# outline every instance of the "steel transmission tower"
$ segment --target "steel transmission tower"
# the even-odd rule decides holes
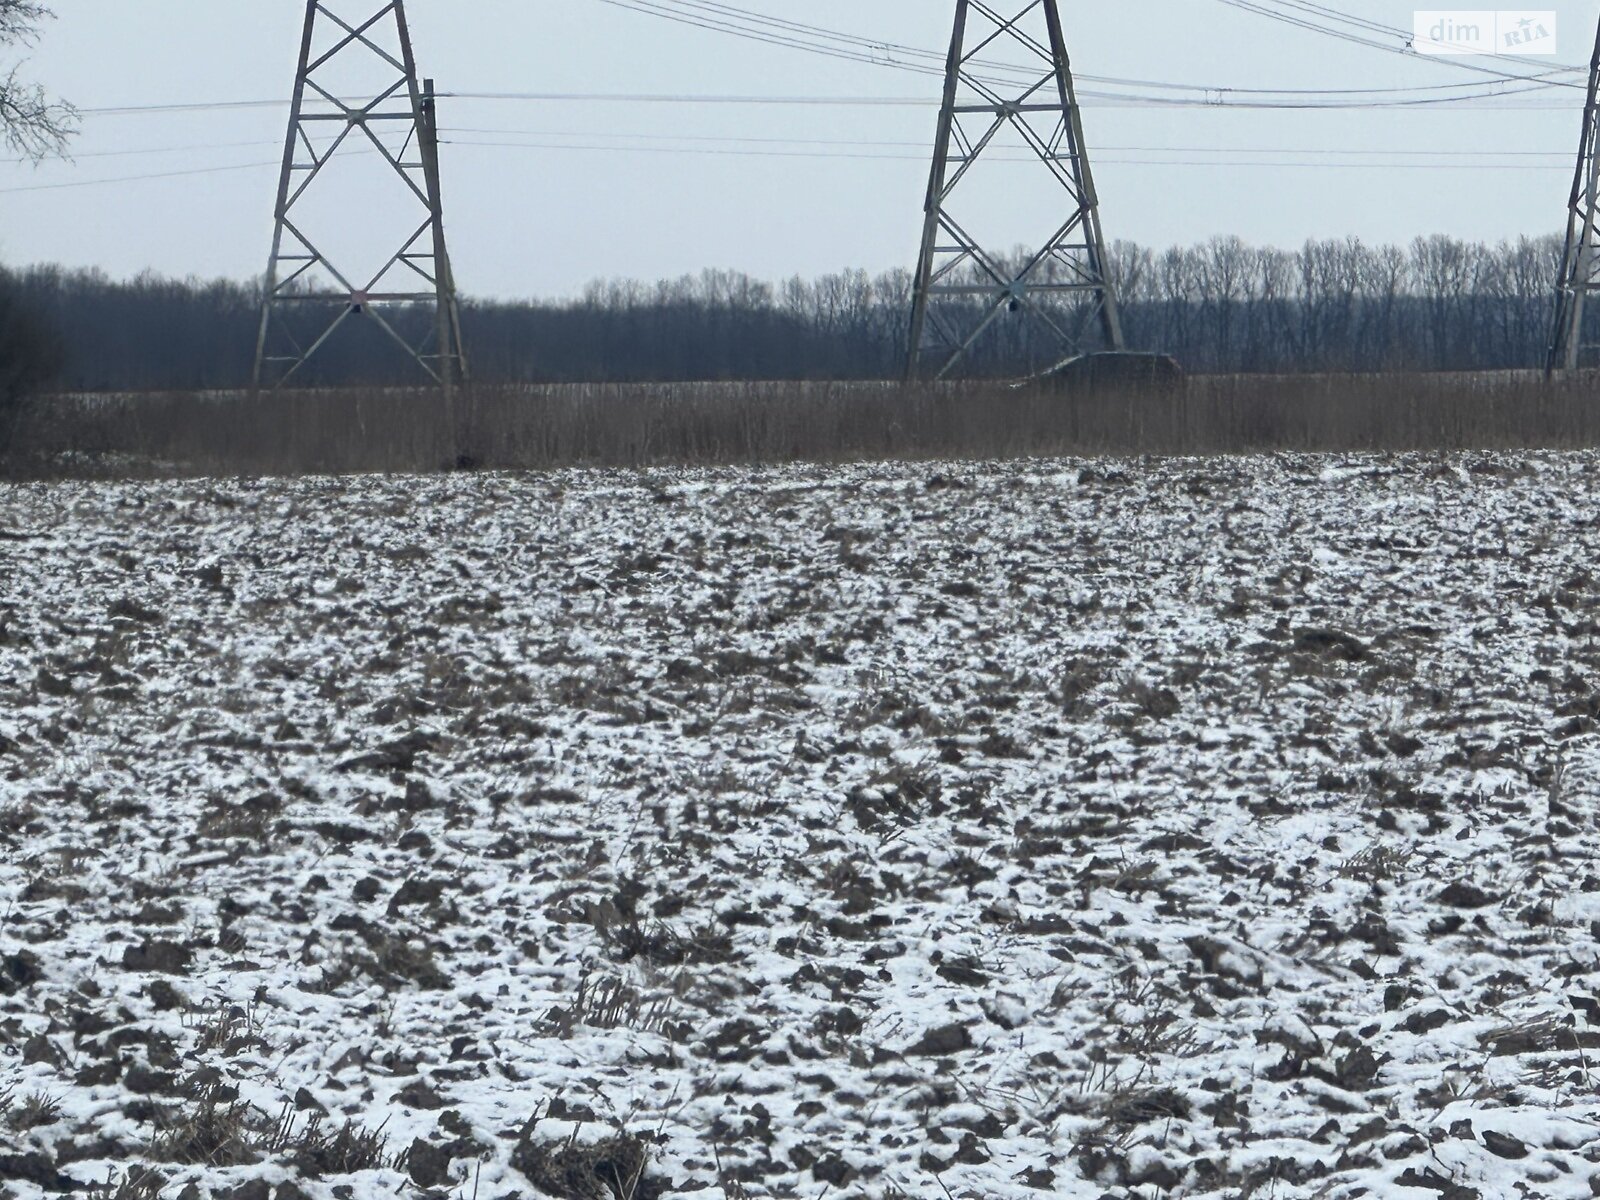
[[[332,0],[307,0],[304,28],[275,212],[276,219],[255,360],[255,386],[279,387],[292,380],[352,316],[370,319],[443,388],[448,403],[457,381],[469,377],[460,331],[459,307],[447,250],[442,212],[436,112],[432,79],[420,84],[403,0],[391,0],[357,25],[334,13]],[[378,154],[401,182],[398,191],[403,203],[416,203],[419,224],[372,277],[362,280],[344,271],[306,231],[297,211],[337,155],[357,149]],[[420,340],[403,335],[379,306],[428,305],[435,315]],[[338,95],[335,74],[355,70],[382,81],[358,102]],[[349,206],[350,222],[376,211],[377,197]],[[398,151],[385,143],[381,134],[405,133]],[[290,320],[296,310],[313,314],[310,322]]]
[[[1600,30],[1591,64],[1583,129],[1569,205],[1568,229],[1556,297],[1556,323],[1547,365],[1547,376],[1578,368],[1584,344],[1585,311],[1589,295],[1600,285],[1596,269],[1600,259],[1600,231],[1597,227],[1600,210]]]
[[[1106,349],[1124,349],[1116,292],[1109,275],[1096,197],[1057,0],[1033,0],[1013,16],[995,7],[1007,0],[958,0],[927,200],[925,224],[915,283],[907,378],[950,376],[1001,317],[1015,313],[1033,316],[1058,352],[1050,365],[1078,349],[1088,328],[1098,320]],[[953,197],[985,152],[1008,130],[1015,133],[1062,188],[1061,224],[1036,252],[1019,263],[1006,263],[971,237],[953,213]],[[1020,84],[997,80],[990,55],[1018,48],[1039,77]]]

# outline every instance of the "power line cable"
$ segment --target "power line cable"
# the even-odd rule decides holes
[[[880,59],[873,54],[775,32],[763,32],[713,17],[699,17],[646,0],[599,0],[599,2],[621,9],[658,17],[706,30],[727,33],[749,40],[786,48],[800,50],[832,58],[930,75],[943,74],[937,67]]]
[[[930,75],[943,75],[943,54],[901,43],[881,42],[820,27],[771,17],[712,0],[598,0],[611,6],[789,48]],[[1213,93],[1219,92],[1280,95],[1312,95],[1385,94],[1438,90],[1434,87],[1373,89],[1245,89],[1077,74],[1080,80],[1112,85]],[[1418,57],[1401,48],[1332,30],[1308,19],[1298,18],[1249,4],[1248,9],[1298,26],[1377,48]],[[1547,82],[1558,85],[1551,77],[1580,68],[1561,68],[1536,76],[1522,76],[1459,63],[1451,64],[1507,81]],[[1036,76],[1032,68],[975,59],[987,69]],[[878,56],[879,49],[933,61],[920,64],[903,63]],[[791,36],[752,27],[751,22],[805,33]],[[816,44],[816,39],[833,39],[854,48],[846,50]],[[1403,32],[1384,25],[1381,30],[1403,36]],[[1240,7],[1244,0],[1222,0]]]
[[[1547,91],[1546,83],[1508,90],[1501,84],[1465,84],[1480,91],[1449,96],[1381,99],[1364,89],[1352,91],[1369,99],[1315,101],[1299,99],[1273,100],[1253,97],[1244,89],[1218,89],[1203,98],[1144,97],[1094,91],[1080,91],[1079,96],[1097,101],[1091,107],[1110,108],[1156,107],[1189,109],[1366,111],[1402,107],[1421,107],[1481,111],[1571,111],[1568,103],[1503,103]],[[575,103],[608,103],[653,105],[756,106],[797,106],[934,108],[939,100],[925,96],[775,95],[561,92],[440,92],[438,98],[480,102]],[[286,99],[198,103],[134,105],[80,110],[82,116],[138,116],[264,108],[287,108],[290,102]],[[1269,92],[1264,95],[1297,96],[1292,92]],[[1395,89],[1399,93],[1434,89]],[[1305,95],[1340,95],[1335,93],[1310,92]],[[1463,85],[1444,85],[1452,90]]]
[[[874,65],[906,68],[911,65],[898,63],[884,56],[896,54],[922,60],[915,68],[919,73],[939,75],[944,74],[947,55],[943,52],[886,40],[877,39],[770,15],[713,0],[632,0],[633,5],[646,4],[653,14],[686,21],[696,13],[741,25],[745,28],[774,28],[796,35],[840,44],[870,55]],[[985,59],[972,59],[974,65],[1023,77],[1031,83],[1040,73],[1036,67]],[[1189,85],[1166,85],[1150,81],[1132,81],[1105,79],[1102,82],[1135,83],[1158,87],[1165,86],[1185,87]],[[690,11],[676,14],[660,11],[667,8]],[[618,0],[600,0],[604,3],[618,3]],[[738,30],[720,26],[730,33]]]
[[[1321,169],[1444,170],[1482,170],[1489,167],[1567,171],[1564,151],[1409,151],[1269,149],[1226,147],[1105,147],[1097,159],[1105,164],[1175,168],[1213,167]],[[624,146],[590,143],[463,140],[451,137],[444,144],[468,148],[517,149],[591,152],[693,154],[735,157],[840,159],[852,160],[924,162],[925,154],[827,150],[784,150],[719,147]],[[51,191],[200,176],[277,167],[281,161],[273,160],[102,178],[0,187],[0,194]],[[1321,154],[1316,160],[1209,159],[1202,161],[1167,158],[1122,157],[1128,154],[1252,154]],[[1418,154],[1451,155],[1501,160],[1454,163],[1416,161],[1411,157]],[[1364,156],[1391,156],[1387,162],[1329,161],[1332,157],[1348,158]],[[996,155],[995,160],[1026,164],[1038,161],[1032,156]],[[920,143],[882,143],[884,147],[920,148]],[[364,148],[340,153],[373,154],[377,151]],[[1525,161],[1535,157],[1556,160],[1548,164]],[[543,136],[584,136],[576,134],[552,134]],[[1404,156],[1411,161],[1393,161]],[[879,144],[861,143],[868,148]]]
[[[1321,101],[1297,98],[1278,100],[1220,93],[1204,98],[1143,97],[1080,88],[1079,98],[1095,101],[1091,107],[1111,108],[1225,109],[1229,110],[1358,111],[1413,107],[1519,109],[1534,107],[1526,104],[1481,103],[1514,99],[1547,91],[1548,85],[1537,83],[1510,89],[1501,84],[1476,85],[1487,90],[1446,96],[1379,98]],[[441,92],[439,98],[480,101],[565,102],[609,102],[651,104],[756,105],[800,105],[935,108],[939,101],[925,97],[767,96],[696,94]],[[1570,104],[1548,105],[1553,111],[1569,111]]]
[[[640,140],[739,145],[817,146],[886,149],[925,149],[923,140],[812,138],[648,132],[453,126],[443,130],[446,134],[471,136]],[[1564,150],[1489,150],[1414,148],[1263,147],[1190,145],[1099,145],[1099,151],[1186,154],[1296,154],[1329,157],[1353,156],[1512,159],[1553,157],[1565,160],[1571,156]],[[68,160],[137,156],[279,145],[279,139],[141,147],[79,154]],[[0,162],[31,164],[34,160],[18,157]],[[320,153],[332,142],[317,147]]]
[[[1353,16],[1310,0],[1270,0],[1273,2],[1362,27],[1400,39],[1405,45],[1410,46],[1415,35],[1404,28]],[[1553,67],[1549,61],[1523,56],[1498,53],[1486,56],[1508,62],[1547,69]],[[1574,64],[1559,64],[1554,69],[1565,72],[1586,73],[1587,67]]]
[[[942,74],[946,57],[942,52],[895,42],[875,39],[759,13],[715,0],[622,0],[626,4],[648,4],[652,10],[672,6],[715,11],[733,20],[743,20],[800,31],[819,37],[838,40],[867,50],[899,53],[933,61]],[[1471,82],[1465,83],[1406,87],[1345,89],[1247,88],[1106,76],[1075,72],[1080,81],[1110,85],[1208,93],[1221,92],[1272,94],[1342,95],[1416,92],[1480,86]],[[1030,80],[1037,74],[1037,69],[975,58],[974,63],[993,69],[1025,73]],[[1403,32],[1395,27],[1369,23],[1375,30],[1403,36]],[[1294,4],[1299,0],[1283,0]]]
[[[447,127],[442,132],[452,135],[547,138],[616,139],[770,145],[831,146],[906,149],[926,149],[926,141],[734,136],[724,135],[661,134],[657,132],[589,131],[530,129]],[[1305,154],[1333,157],[1343,156],[1505,158],[1530,158],[1551,157],[1566,161],[1572,156],[1568,150],[1468,150],[1416,148],[1396,149],[1374,148],[1209,146],[1205,145],[1103,145],[1096,146],[1099,151],[1192,154]]]
[[[1539,82],[1547,85],[1583,89],[1585,84],[1553,77],[1572,73],[1579,68],[1564,66],[1534,76],[1514,74],[1464,61],[1461,57],[1420,55],[1411,49],[1329,27],[1314,20],[1278,10],[1252,0],[1217,0],[1226,6],[1336,39],[1398,55],[1414,61],[1428,62],[1485,75],[1506,82]]]
[[[181,145],[160,147],[142,147],[119,150],[76,152],[66,156],[66,161],[75,162],[80,159],[110,158],[171,153],[189,153],[200,150],[255,148],[282,144],[283,139],[279,139]],[[0,163],[17,164],[34,164],[36,160],[26,157],[0,158]]]
[[[155,180],[182,178],[282,166],[280,158],[258,162],[224,165],[103,178],[0,187],[0,194],[62,190]],[[378,150],[370,146],[356,146],[341,149],[335,157],[378,155]],[[393,145],[388,148],[392,154],[399,153]]]
[[[467,141],[452,138],[443,144],[470,148],[613,153],[686,154],[718,157],[793,158],[924,163],[927,156],[916,153],[902,154],[813,150],[772,150],[706,147],[635,146],[511,141]],[[1224,160],[1194,161],[1121,157],[1114,151],[1098,153],[1096,161],[1103,164],[1176,168],[1213,167],[1256,168],[1418,170],[1485,170],[1486,163],[1437,163],[1393,160],[1376,162],[1332,162],[1325,160]],[[1502,164],[1507,168],[1564,171],[1570,168],[1562,161],[1543,164],[1520,162]],[[1037,155],[990,155],[992,161],[1037,165]],[[1564,161],[1565,155],[1552,152],[1548,157]]]
[[[78,109],[78,115],[87,117],[158,114],[167,113],[223,111],[248,109],[288,107],[290,100],[272,100],[223,101],[202,103],[187,102],[159,104],[131,105]]]
[[[1380,34],[1405,36],[1405,32],[1402,28],[1337,10],[1306,0],[1281,0],[1286,5],[1315,15],[1319,15],[1353,27]]]
[[[229,165],[115,177],[6,187],[0,188],[0,193],[6,194],[70,189],[155,180],[207,175],[280,166],[280,161],[271,160],[262,162]]]
[[[1315,108],[1365,109],[1409,106],[1398,97],[1460,92],[1436,98],[1439,103],[1467,103],[1519,96],[1533,89],[1493,90],[1499,85],[1479,82],[1387,88],[1314,89],[1245,88],[1083,75],[1085,81],[1116,87],[1199,93],[1193,97],[1142,96],[1137,93],[1086,91],[1083,98],[1105,105],[1305,110]],[[876,54],[881,49],[938,60],[936,52],[893,42],[885,42],[758,13],[714,0],[599,0],[610,5],[675,20],[687,20],[683,14],[666,11],[669,4],[685,5],[722,14],[723,21],[688,20],[691,24],[744,37],[751,32],[736,25],[741,18],[822,38],[840,39],[866,49],[844,53],[849,60],[913,70],[920,74],[943,74],[940,67],[887,62]],[[671,103],[823,104],[893,106],[932,106],[930,98],[848,97],[752,97],[616,96],[572,94],[446,93],[448,97],[473,100],[618,101]],[[118,106],[84,109],[83,116],[115,116],[284,107],[282,99]],[[1251,0],[1219,0],[1224,4],[1326,35],[1352,41],[1352,37],[1308,19],[1274,11]],[[1503,82],[1521,82],[1543,86],[1576,86],[1538,76],[1517,76],[1454,62]],[[762,38],[788,47],[840,56],[801,37]],[[1342,19],[1345,15],[1306,0],[1275,0]],[[1346,18],[1349,22],[1400,37],[1405,31],[1360,18]],[[1359,44],[1417,57],[1408,51],[1363,37],[1354,37]]]

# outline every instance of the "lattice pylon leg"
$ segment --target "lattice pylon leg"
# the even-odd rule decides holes
[[[1566,241],[1556,291],[1556,311],[1555,326],[1546,366],[1547,376],[1576,369],[1581,365],[1588,297],[1600,284],[1596,277],[1600,259],[1597,223],[1600,219],[1600,28],[1594,46],[1581,138],[1573,184],[1569,199]]]
[[[1115,285],[1110,275],[1098,204],[1057,0],[1033,0],[1012,17],[994,7],[1002,0],[956,0],[955,21],[926,202],[923,234],[914,286],[906,378],[917,379],[930,372],[939,379],[953,375],[1000,318],[1024,313],[1039,323],[1057,361],[1083,346],[1088,326],[1098,325],[1105,349],[1125,349]],[[1014,129],[1063,191],[1062,222],[1037,251],[1019,263],[1008,264],[966,232],[955,213],[957,191],[1002,131]],[[977,58],[999,46],[1021,50],[1041,71],[1021,82],[993,77],[992,66]],[[1086,300],[1086,311],[1068,312],[1068,302]]]
[[[452,401],[456,383],[469,377],[460,331],[459,306],[445,238],[439,162],[437,116],[432,81],[420,83],[403,0],[390,0],[358,24],[339,15],[330,0],[308,0],[275,210],[275,225],[263,297],[253,376],[256,389],[290,384],[350,318],[371,319]],[[373,276],[358,282],[296,223],[297,208],[320,179],[331,160],[352,144],[367,144],[378,152],[425,215],[414,231]],[[361,103],[342,96],[321,82],[334,64],[354,55],[393,73],[389,84]],[[395,305],[430,305],[436,315],[421,343],[405,336],[383,312]],[[334,313],[312,338],[298,340],[282,316],[292,306]],[[379,131],[405,131],[404,145],[395,153],[381,139]],[[319,30],[333,30],[332,48],[315,53]],[[379,31],[392,29],[398,54],[381,44]],[[333,135],[331,143],[319,145],[317,132]]]

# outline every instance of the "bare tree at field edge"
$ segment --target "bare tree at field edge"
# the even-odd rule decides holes
[[[7,148],[29,160],[36,161],[63,153],[70,138],[76,130],[78,114],[72,106],[51,98],[41,85],[29,83],[22,77],[22,61],[6,61],[14,49],[29,47],[36,43],[41,22],[54,17],[53,9],[35,0],[0,0],[0,136]]]

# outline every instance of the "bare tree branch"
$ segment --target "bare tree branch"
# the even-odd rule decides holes
[[[10,150],[36,162],[53,155],[60,155],[77,129],[78,113],[71,105],[51,99],[42,87],[23,81],[20,63],[10,67],[0,78],[0,139]],[[0,0],[0,46],[30,46],[36,43],[40,22],[54,17],[53,10],[37,0]]]

